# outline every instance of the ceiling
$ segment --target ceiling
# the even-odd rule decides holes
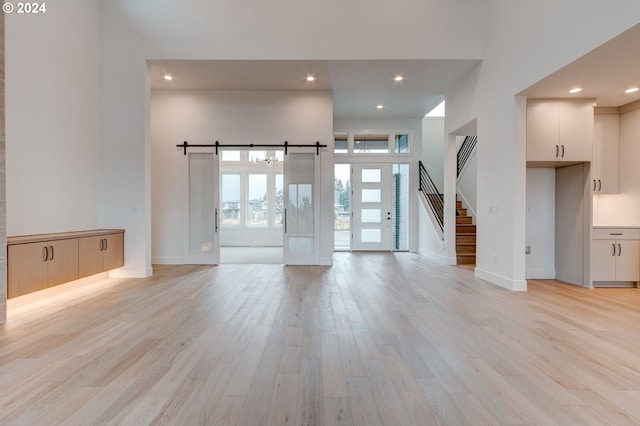
[[[529,98],[567,98],[573,96],[581,98],[595,98],[598,106],[607,107],[617,107],[640,99],[640,92],[629,94],[625,93],[626,89],[633,87],[640,87],[640,24],[639,24],[583,56],[521,92]],[[573,95],[569,94],[569,90],[575,87],[582,87],[582,91]]]
[[[334,118],[421,118],[444,99],[444,94],[457,85],[481,61],[477,60],[157,60],[150,61],[151,89],[247,90],[332,90],[334,103]],[[308,74],[316,77],[314,82],[305,81]],[[169,82],[162,77],[169,73],[174,79]],[[393,79],[398,75],[403,76],[403,81],[397,82]],[[383,104],[383,109],[376,109],[377,104]]]
[[[443,100],[445,95],[479,64],[480,60],[467,60],[158,60],[150,61],[151,89],[247,90],[331,90],[333,94],[335,118],[421,118]],[[627,88],[640,86],[640,28],[639,24],[519,93],[530,98],[594,98],[599,106],[620,106],[640,99],[640,92],[625,94]],[[575,87],[583,87],[583,92],[573,95],[567,91]],[[305,81],[308,74],[316,77],[314,82]],[[169,82],[162,77],[169,73],[174,79]],[[398,74],[405,78],[400,82],[393,81]],[[385,105],[383,109],[376,109],[377,104]]]

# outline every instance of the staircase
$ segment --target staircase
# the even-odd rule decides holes
[[[470,264],[475,265],[476,261],[476,226],[472,222],[473,218],[467,215],[467,209],[462,208],[462,202],[456,199],[456,207],[457,211],[456,218],[456,250],[457,264]]]

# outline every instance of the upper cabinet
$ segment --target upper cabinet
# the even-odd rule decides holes
[[[592,191],[597,194],[614,194],[619,192],[619,117],[617,108],[596,108],[594,119],[594,140],[593,159],[591,175],[592,177]]]
[[[557,167],[584,162],[592,161],[593,149],[594,114],[593,109],[595,104],[593,100],[528,99],[527,104],[527,166],[550,167]]]

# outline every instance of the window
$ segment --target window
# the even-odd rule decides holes
[[[267,174],[248,174],[248,207],[247,226],[268,226],[268,221],[267,187]]]
[[[231,151],[227,150],[222,150],[221,153],[223,162],[238,161],[240,161],[240,151],[235,150]]]
[[[281,227],[283,223],[284,201],[284,195],[283,174],[275,174],[275,184],[274,207],[274,227]]]
[[[354,153],[389,153],[389,136],[386,134],[368,134],[364,135],[354,135]]]
[[[409,148],[408,135],[406,134],[398,134],[396,135],[395,136],[395,153],[409,153]]]
[[[241,198],[240,191],[241,183],[240,174],[233,174],[223,173],[221,176],[221,200],[222,204],[221,208],[222,212],[222,217],[221,226],[240,226],[240,211]]]
[[[334,140],[334,153],[348,153],[348,134],[344,133],[339,133],[341,134],[336,134]]]

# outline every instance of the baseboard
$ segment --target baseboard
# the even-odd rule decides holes
[[[181,265],[185,263],[184,258],[182,257],[153,257],[152,260],[152,264],[178,265]]]
[[[527,291],[527,284],[526,280],[512,280],[508,278],[502,276],[476,267],[474,272],[475,276],[491,283],[512,291]]]
[[[450,264],[448,262],[449,258],[445,255],[444,254],[424,249],[419,249],[417,253],[425,257],[434,257],[448,264]]]
[[[319,261],[319,264],[322,266],[333,266],[333,257],[321,257]]]
[[[122,268],[113,270],[109,272],[109,278],[145,278],[149,277],[153,275],[153,271],[152,267],[148,267],[144,269],[128,269]]]
[[[532,269],[527,269],[525,273],[527,279],[555,279],[556,275],[555,269],[551,270],[549,269],[536,268]]]

